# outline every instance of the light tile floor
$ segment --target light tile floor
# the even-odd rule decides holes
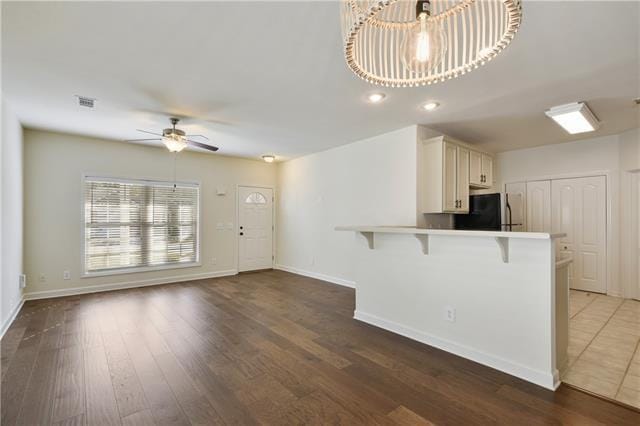
[[[632,300],[585,292],[571,290],[569,308],[570,322],[568,355],[569,367],[563,377],[563,381],[591,392],[615,399],[630,405],[640,408],[640,302]]]

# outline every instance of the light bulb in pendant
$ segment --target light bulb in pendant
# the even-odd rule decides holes
[[[408,71],[418,74],[426,73],[436,68],[442,62],[447,46],[447,39],[446,34],[440,21],[433,19],[430,15],[430,2],[426,0],[421,0],[417,2],[416,13],[416,22],[406,30],[401,45],[401,58],[403,65]]]

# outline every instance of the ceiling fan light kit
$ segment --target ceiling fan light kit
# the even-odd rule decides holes
[[[521,0],[341,0],[341,22],[346,62],[354,73],[369,83],[391,87],[404,87],[423,86],[458,77],[490,61],[509,45],[521,24],[522,16]]]
[[[176,153],[181,151],[189,145],[205,149],[214,152],[218,150],[218,147],[199,142],[189,139],[189,137],[201,137],[208,140],[205,136],[199,135],[187,135],[183,130],[175,128],[180,119],[173,117],[169,119],[173,127],[169,128],[163,129],[162,134],[152,132],[138,129],[139,132],[147,133],[158,137],[157,138],[137,139],[126,141],[129,142],[156,141],[162,141],[162,142],[170,152]]]

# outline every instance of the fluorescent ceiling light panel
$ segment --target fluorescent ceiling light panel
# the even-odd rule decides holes
[[[554,107],[546,111],[545,114],[554,120],[570,134],[576,134],[593,131],[599,129],[599,121],[584,102],[576,103],[578,102]]]

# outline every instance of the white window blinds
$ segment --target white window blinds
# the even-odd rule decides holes
[[[86,177],[84,183],[85,230],[84,235],[84,267],[86,273],[110,271],[121,269],[143,268],[150,269],[167,265],[175,265],[198,262],[198,215],[199,189],[197,185],[178,183],[175,189],[172,183],[156,181],[128,180]]]

